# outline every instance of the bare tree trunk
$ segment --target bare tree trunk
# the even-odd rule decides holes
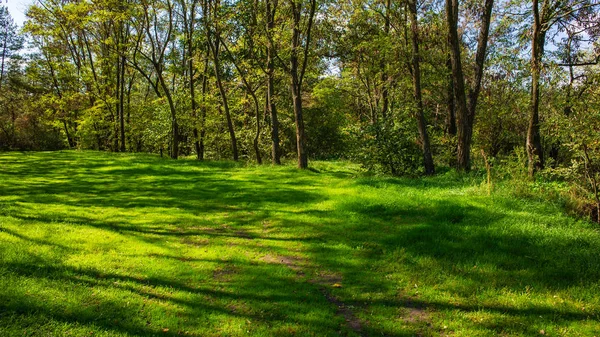
[[[120,57],[118,51],[117,53],[118,60],[117,64],[119,73],[118,80],[119,78],[118,88],[119,108],[120,130],[121,142],[120,149],[121,153],[126,151],[125,123],[124,111],[125,81],[125,72],[126,62],[124,53],[122,51]],[[119,22],[119,35],[118,50],[121,50],[123,48],[125,41],[124,32],[125,26],[124,28],[123,22]]]
[[[4,78],[5,59],[7,54],[8,30],[8,23],[6,26],[5,33],[5,37],[3,43],[1,59],[0,74],[0,90],[2,89],[2,85]]]
[[[293,107],[295,119],[296,131],[297,154],[298,160],[298,167],[302,169],[308,168],[308,160],[307,155],[305,151],[305,131],[303,119],[302,103],[301,99],[301,89],[298,83],[297,74],[292,65],[292,82],[291,87],[293,103]]]
[[[198,149],[198,160],[204,160],[205,149],[205,145],[204,143],[206,130],[205,128],[205,124],[207,112],[206,101],[206,97],[208,81],[208,74],[207,76],[208,68],[208,54],[209,52],[207,48],[207,53],[206,55],[203,76],[202,85],[202,100],[200,122],[200,131]]]
[[[456,136],[457,130],[456,126],[456,122],[455,109],[456,111],[455,103],[455,99],[454,86],[452,74],[452,64],[451,59],[449,54],[447,62],[447,67],[450,73],[449,78],[447,89],[447,104],[446,127],[446,133],[450,136]]]
[[[206,18],[205,24],[207,32],[207,42],[212,53],[213,57],[213,63],[217,86],[218,87],[226,119],[228,130],[230,135],[233,160],[238,161],[238,154],[237,141],[228,103],[227,93],[222,82],[221,68],[220,63],[220,39],[221,41],[220,33],[218,12],[219,10],[220,0],[214,0],[214,3],[212,7],[212,27],[210,25],[207,14],[205,14]],[[214,28],[214,33],[211,33],[211,27]],[[211,35],[215,35],[213,39],[211,39]]]
[[[178,158],[179,150],[179,130],[177,118],[176,114],[176,110],[172,96],[168,85],[165,81],[161,73],[157,74],[160,85],[163,89],[163,90],[168,102],[171,114],[172,138],[170,153],[171,158],[176,159]]]
[[[460,40],[458,34],[458,17],[459,5],[458,0],[446,0],[446,10],[449,33],[450,52],[452,69],[456,110],[457,138],[457,168],[462,171],[466,171],[470,170],[470,156],[473,127],[476,109],[477,101],[480,90],[484,64],[485,61],[491,16],[493,5],[493,0],[485,0],[484,11],[481,18],[481,26],[478,38],[478,43],[475,60],[475,79],[471,88],[469,88],[469,99],[467,105],[467,99],[465,91],[465,83],[460,52]]]
[[[408,5],[410,12],[410,16],[412,35],[412,76],[415,102],[417,106],[416,114],[423,155],[423,161],[426,175],[432,175],[435,173],[435,169],[431,151],[429,139],[427,131],[427,126],[424,115],[422,99],[421,84],[419,47],[419,43],[416,0],[411,0]]]
[[[185,30],[185,35],[187,50],[184,60],[187,59],[185,66],[187,65],[188,81],[190,98],[192,119],[194,124],[193,131],[194,143],[197,159],[201,160],[202,156],[200,152],[200,146],[198,129],[196,125],[196,121],[198,117],[197,110],[194,75],[195,75],[193,58],[195,49],[193,41],[195,22],[197,1],[195,0],[192,2],[188,12],[186,1],[182,0],[180,3],[182,10],[183,25]]]
[[[543,169],[544,161],[539,126],[539,104],[540,92],[539,88],[541,65],[541,61],[544,51],[544,45],[546,32],[542,25],[542,19],[539,12],[539,0],[533,0],[533,13],[534,19],[532,41],[532,49],[531,68],[532,78],[531,101],[531,111],[528,126],[526,146],[528,157],[528,168],[529,174],[532,178],[536,170]]]
[[[302,39],[301,24],[302,18],[302,2],[298,2],[291,0],[290,3],[292,10],[293,21],[292,40],[289,71],[291,78],[291,89],[296,128],[296,139],[298,162],[298,167],[302,169],[308,168],[308,157],[306,151],[306,141],[302,107],[302,84],[308,61],[308,53],[310,45],[311,32],[314,16],[316,9],[316,0],[310,0],[310,6],[309,13],[306,19],[307,25],[305,38]],[[299,58],[300,53],[299,48],[303,50],[303,56],[302,65],[300,65]],[[302,41],[304,39],[304,44],[302,49]]]
[[[229,49],[225,41],[221,40],[219,41],[229,55],[231,59],[233,64],[237,71],[245,87],[248,94],[252,97],[253,101],[256,120],[256,129],[255,136],[253,140],[253,146],[255,151],[256,159],[258,164],[262,164],[262,159],[260,153],[259,145],[260,131],[260,106],[256,91],[258,88],[254,89],[248,80],[234,56]]]
[[[224,111],[226,119],[227,125],[231,140],[231,144],[233,155],[233,160],[236,161],[238,160],[238,156],[237,141],[229,108],[228,102],[227,95],[226,91],[222,82],[219,55],[219,50],[220,48],[218,32],[216,34],[214,43],[211,43],[211,47],[213,54],[213,62],[215,73],[216,80],[219,91],[221,98]]]
[[[75,145],[69,131],[67,124],[66,119],[62,118],[64,119],[62,120],[65,132],[69,146],[69,148],[74,148],[75,146]]]
[[[382,85],[382,92],[381,96],[382,104],[381,114],[383,122],[387,121],[387,117],[389,106],[389,86],[388,82],[389,78],[386,67],[386,60],[382,58],[380,66],[382,71],[381,77]],[[384,33],[387,38],[390,32],[390,20],[391,0],[386,0],[386,9],[385,16]]]
[[[457,153],[457,167],[461,170],[469,170],[469,156],[470,148],[464,148],[471,144],[465,144],[465,137],[466,133],[468,112],[465,91],[465,86],[460,51],[460,40],[458,34],[458,15],[459,5],[458,0],[446,0],[446,13],[449,31],[450,56],[452,71],[456,109],[456,119],[458,140]]]
[[[269,37],[267,45],[267,100],[267,108],[270,115],[271,123],[272,158],[272,162],[277,165],[281,164],[280,157],[279,123],[276,106],[273,99],[274,91],[274,71],[275,71],[273,55],[273,45],[270,37],[274,28],[274,22],[277,4],[277,0],[266,0],[267,30]]]

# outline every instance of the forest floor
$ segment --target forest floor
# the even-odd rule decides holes
[[[62,152],[0,153],[0,336],[384,336],[600,336],[600,233],[598,225],[564,215],[558,206],[545,202],[516,198],[499,191],[489,196],[478,180],[447,174],[430,178],[406,179],[368,176],[347,163],[313,162],[313,170],[301,171],[291,166],[275,167],[219,162],[175,161],[151,155],[66,151]]]

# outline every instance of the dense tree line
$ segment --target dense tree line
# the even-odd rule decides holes
[[[600,4],[597,0],[470,1],[364,0],[336,1],[310,0],[105,0],[83,1],[43,0],[28,8],[26,25],[18,32],[5,7],[0,7],[1,88],[0,141],[1,149],[43,149],[76,148],[115,151],[148,151],[177,157],[252,159],[260,163],[266,158],[279,165],[281,158],[296,158],[299,168],[306,168],[310,158],[347,158],[361,162],[368,168],[394,174],[434,174],[435,167],[450,166],[468,172],[481,151],[490,158],[503,158],[521,150],[526,153],[530,176],[545,166],[563,170],[563,175],[585,177],[587,191],[597,191],[599,148]],[[29,47],[19,52],[26,38]]]

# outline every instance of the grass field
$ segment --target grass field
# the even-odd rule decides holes
[[[600,336],[600,227],[562,214],[558,206],[530,200],[518,200],[498,191],[490,197],[477,180],[459,178],[450,174],[424,179],[398,179],[368,176],[343,163],[313,163],[315,170],[299,171],[292,167],[250,166],[225,162],[174,161],[146,155],[70,152],[0,153],[0,336],[383,336],[596,336]]]

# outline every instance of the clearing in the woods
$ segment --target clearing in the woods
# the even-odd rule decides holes
[[[564,215],[556,204],[516,198],[498,191],[489,196],[478,180],[449,174],[423,179],[401,179],[367,176],[346,163],[315,162],[313,170],[301,171],[292,167],[252,166],[223,162],[174,161],[150,155],[68,151],[28,153],[0,153],[0,336],[289,336],[445,336],[589,336],[600,335],[600,234],[596,225]]]

